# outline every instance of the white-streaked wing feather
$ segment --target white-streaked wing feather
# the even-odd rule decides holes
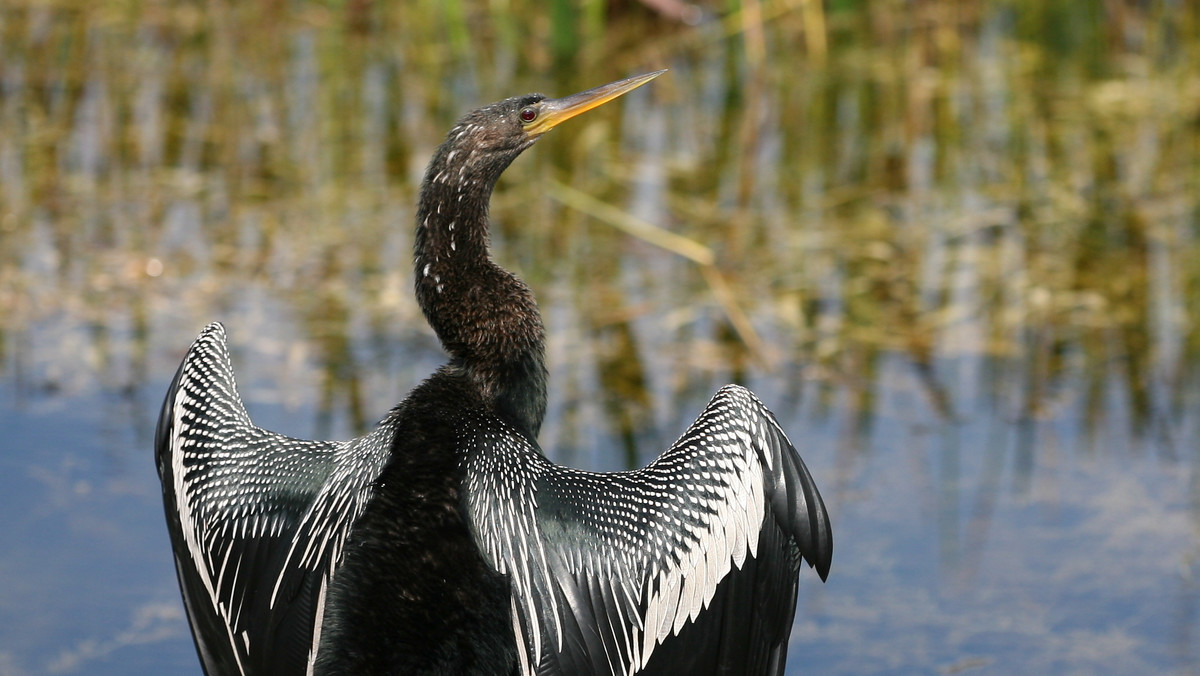
[[[200,334],[180,367],[163,408],[156,437],[156,455],[184,601],[206,670],[210,673],[306,673],[312,661],[291,663],[283,657],[296,654],[294,648],[319,638],[325,588],[336,567],[348,529],[366,504],[371,480],[381,470],[391,438],[385,424],[371,435],[347,442],[303,441],[254,427],[238,395],[222,326],[213,323]],[[212,645],[213,636],[225,637]]]
[[[468,510],[481,550],[496,569],[511,575],[514,592],[514,625],[524,641],[522,660],[527,674],[633,674],[667,652],[678,673],[696,673],[696,663],[715,670],[722,659],[747,673],[775,673],[781,668],[794,607],[796,576],[802,556],[826,574],[832,549],[828,518],[811,476],[768,410],[746,389],[731,385],[719,391],[699,418],[669,450],[642,470],[601,474],[554,466],[527,440],[516,432],[495,434],[495,421],[464,424],[468,447],[477,449],[467,455]]]

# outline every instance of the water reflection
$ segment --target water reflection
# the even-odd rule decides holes
[[[817,2],[764,1],[692,28],[626,6],[570,12],[540,21],[472,3],[416,7],[153,3],[96,8],[84,3],[9,3],[0,9],[0,390],[2,541],[0,607],[0,674],[195,672],[176,592],[149,451],[158,400],[185,347],[207,320],[228,323],[244,394],[262,424],[299,436],[344,437],[363,431],[443,358],[411,297],[409,264],[411,205],[426,157],[458,114],[477,103],[528,90],[564,93],[664,65],[673,70],[653,87],[550,136],[506,173],[493,204],[496,255],[535,286],[550,329],[551,404],[542,442],[561,461],[605,470],[640,464],[660,451],[726,380],[748,383],[777,411],[821,483],[835,519],[839,550],[829,585],[803,585],[792,663],[818,673],[908,672],[1185,673],[1197,668],[1197,543],[1200,536],[1200,316],[1198,19],[1173,5],[1107,3],[1102,12],[1066,3],[942,3],[828,10]],[[687,239],[662,247],[630,218]],[[562,50],[561,34],[593,37],[577,55]],[[573,191],[598,199],[610,212],[570,198]]]

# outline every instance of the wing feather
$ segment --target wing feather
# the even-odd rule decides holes
[[[383,430],[351,442],[303,441],[254,427],[237,392],[223,327],[213,323],[200,334],[182,363],[166,396],[156,432],[156,460],[163,488],[166,513],[184,602],[204,668],[209,674],[306,673],[315,636],[319,637],[326,585],[335,568],[345,536],[368,496],[369,482],[354,472],[364,465],[381,467],[388,440]]]
[[[464,425],[467,485],[466,506],[477,542],[495,569],[510,573],[514,591],[514,626],[520,627],[528,674],[634,674],[643,668],[658,673],[781,673],[794,611],[799,568],[803,558],[825,579],[833,550],[828,515],[811,475],[772,415],[747,389],[730,385],[718,392],[695,423],[659,458],[642,470],[600,474],[552,465],[529,440],[495,420],[481,418]]]

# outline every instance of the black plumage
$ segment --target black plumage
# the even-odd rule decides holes
[[[597,474],[554,465],[543,456],[536,439],[546,408],[545,332],[531,292],[517,277],[493,263],[488,252],[488,202],[493,186],[508,164],[550,127],[649,81],[654,72],[562,99],[531,95],[501,101],[468,114],[453,128],[431,161],[421,191],[414,251],[416,298],[451,359],[363,437],[345,442],[301,441],[253,426],[237,394],[222,326],[208,326],[185,357],[164,403],[156,438],[156,456],[180,584],[201,661],[209,674],[629,674],[782,674],[802,559],[826,576],[833,551],[829,520],[814,481],[770,412],[744,387],[723,387],[687,433],[643,470]]]

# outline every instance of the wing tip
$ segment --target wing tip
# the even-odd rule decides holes
[[[828,511],[811,475],[797,452],[793,450],[802,470],[804,499],[808,506],[809,530],[804,555],[811,567],[815,569],[822,581],[826,581],[831,567],[833,551],[833,536]]]
[[[169,458],[171,446],[172,412],[174,408],[177,395],[188,365],[199,350],[211,350],[226,351],[226,333],[223,324],[219,322],[212,322],[205,327],[193,342],[178,367],[166,392],[155,431],[155,455],[159,470],[160,477],[164,476],[165,463],[169,464]]]
[[[826,529],[827,536],[819,543],[815,552],[810,556],[806,557],[809,563],[811,568],[815,569],[822,582],[826,582],[831,568],[833,548],[833,544],[831,531]]]
[[[826,581],[832,565],[833,537],[828,511],[814,479],[800,455],[776,421],[774,415],[753,392],[741,385],[729,384],[719,390],[717,396],[729,396],[751,403],[761,414],[772,422],[779,435],[780,444],[776,450],[782,455],[789,456],[795,463],[795,469],[799,475],[800,490],[792,494],[803,502],[798,506],[803,509],[792,512],[794,519],[807,511],[807,528],[801,527],[800,532],[793,531],[793,536],[803,558],[817,573],[822,581]],[[804,524],[804,520],[800,516],[799,523]]]
[[[214,321],[206,325],[197,340],[203,339],[205,336],[214,335],[224,342],[226,331],[222,322],[218,321]]]

